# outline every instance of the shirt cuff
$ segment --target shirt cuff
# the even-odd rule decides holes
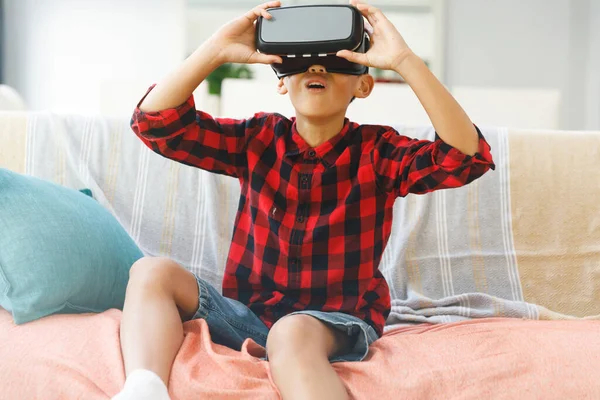
[[[492,157],[490,144],[485,139],[480,130],[475,124],[474,126],[478,134],[479,142],[477,152],[472,156],[465,154],[459,150],[442,140],[436,132],[435,135],[435,142],[439,144],[436,148],[433,155],[434,161],[435,163],[445,169],[451,170],[472,164],[480,164],[489,166],[492,170],[496,168]]]
[[[195,119],[196,114],[195,109],[195,103],[193,94],[183,103],[179,106],[158,111],[146,112],[141,110],[140,106],[147,96],[154,88],[157,84],[152,84],[137,104],[132,117],[132,121],[140,122],[143,121],[145,129],[144,130],[147,134],[151,132],[151,136],[157,138],[164,138],[172,134],[172,129],[167,129],[173,125],[180,127],[179,121],[183,124],[192,123],[188,119]]]

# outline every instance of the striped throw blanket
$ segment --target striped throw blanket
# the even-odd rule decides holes
[[[423,322],[438,323],[485,317],[510,317],[534,319],[600,319],[600,139],[600,132],[539,131],[481,127],[491,146],[497,168],[466,187],[419,196],[413,195],[396,200],[392,234],[380,266],[390,285],[393,302],[387,328]],[[130,130],[127,120],[42,113],[0,113],[0,167],[46,179],[73,188],[90,188],[97,200],[115,215],[147,255],[169,256],[220,289],[240,188],[237,180],[192,168],[160,157],[145,147]],[[395,126],[400,132],[411,137],[434,139],[432,126]]]

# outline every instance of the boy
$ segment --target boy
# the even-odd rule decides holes
[[[279,79],[278,93],[289,94],[297,115],[291,120],[277,114],[260,113],[247,120],[216,119],[195,109],[191,92],[217,67],[224,62],[273,64],[283,61],[277,56],[258,53],[254,46],[254,23],[259,16],[270,18],[266,8],[281,6],[277,0],[262,5],[221,28],[173,73],[147,93],[132,116],[132,129],[153,151],[182,163],[240,179],[241,197],[223,283],[223,295],[175,262],[164,258],[142,258],[131,269],[121,326],[121,343],[127,377],[123,391],[115,398],[166,399],[171,366],[183,339],[182,322],[196,318],[206,318],[214,341],[238,349],[247,337],[266,347],[273,379],[284,399],[344,399],[349,396],[330,363],[337,361],[361,361],[367,354],[369,345],[381,336],[391,302],[387,283],[377,268],[390,233],[394,200],[400,196],[465,185],[494,167],[489,146],[464,111],[409,47],[381,10],[352,1],[372,26],[371,47],[365,55],[342,50],[336,55],[369,67],[396,70],[417,94],[439,135],[434,142],[412,140],[385,126],[360,126],[345,119],[346,109],[354,97],[367,98],[374,86],[373,77],[330,73],[321,65],[312,65],[307,71]]]

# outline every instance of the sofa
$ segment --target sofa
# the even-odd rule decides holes
[[[393,230],[379,267],[391,286],[392,306],[383,337],[374,343],[365,362],[334,364],[352,399],[600,399],[600,205],[600,132],[575,132],[479,126],[491,146],[497,170],[462,188],[400,198],[395,202]],[[89,189],[97,202],[114,216],[145,255],[170,257],[220,289],[240,188],[236,179],[212,174],[164,159],[145,147],[130,130],[128,119],[40,112],[0,112],[0,167],[74,189]],[[95,312],[57,314],[16,325],[9,311],[0,309],[0,399],[108,399],[119,391],[125,379],[119,344],[120,309],[112,308]],[[257,357],[265,350],[248,339],[239,352],[213,343],[204,320],[185,322],[185,339],[174,363],[169,389],[173,399],[280,399],[266,363]],[[435,133],[431,126],[403,124],[392,119],[384,122],[407,136],[432,139]]]

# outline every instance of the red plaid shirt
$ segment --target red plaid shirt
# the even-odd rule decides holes
[[[259,113],[247,120],[217,119],[195,109],[192,96],[186,102],[177,108],[148,113],[136,108],[131,121],[132,129],[148,147],[159,154],[187,165],[238,178],[241,184],[241,195],[223,282],[223,295],[243,302],[269,327],[281,317],[298,310],[317,310],[350,314],[368,322],[380,336],[391,306],[389,288],[378,267],[391,230],[393,204],[397,197],[462,186],[479,177],[494,166],[489,146],[479,131],[479,150],[475,156],[467,156],[439,139],[433,142],[406,138],[390,127],[358,124],[346,120],[340,134],[312,149],[297,132],[295,121],[276,114]]]

